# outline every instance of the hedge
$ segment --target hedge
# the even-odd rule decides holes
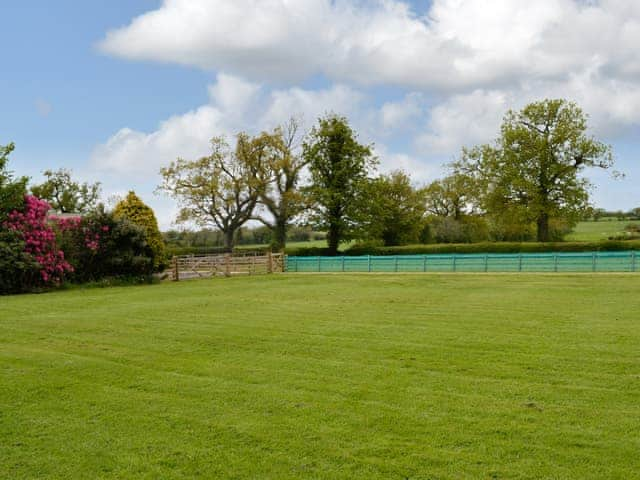
[[[367,244],[356,244],[339,254],[348,256],[371,255],[395,255],[469,253],[528,253],[561,252],[610,251],[640,250],[640,241],[629,241],[574,242],[554,242],[548,243],[526,242],[489,242],[458,244],[435,244],[413,245],[392,247],[378,246]],[[291,256],[324,256],[328,254],[328,249],[315,247],[295,248],[287,249],[286,253]]]

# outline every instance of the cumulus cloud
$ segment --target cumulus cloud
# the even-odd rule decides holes
[[[380,113],[382,127],[386,130],[393,130],[410,128],[414,125],[416,120],[423,116],[425,111],[425,100],[423,95],[417,92],[414,92],[407,95],[400,101],[386,102],[382,105]]]
[[[581,70],[595,59],[602,60],[601,68],[610,74],[636,79],[640,73],[640,54],[635,46],[640,42],[640,5],[634,0],[602,0],[597,2],[577,0],[537,0],[533,2],[515,2],[511,0],[434,0],[427,12],[417,12],[400,0],[380,0],[369,2],[350,0],[165,0],[159,8],[135,18],[129,25],[109,32],[99,46],[104,52],[126,58],[178,63],[207,69],[229,71],[253,78],[299,79],[315,74],[323,74],[336,80],[370,84],[394,84],[412,88],[436,88],[446,90],[464,88],[487,88],[516,83],[524,76],[549,79],[562,77]]]
[[[126,127],[121,129],[103,143],[95,148],[91,158],[92,165],[97,169],[147,177],[178,157],[195,158],[207,154],[211,137],[223,135],[231,137],[240,131],[256,132],[271,129],[283,123],[293,116],[303,119],[307,129],[318,116],[331,112],[349,116],[357,122],[366,109],[362,110],[363,94],[347,86],[335,85],[327,89],[313,90],[294,88],[266,92],[260,85],[235,76],[219,74],[215,83],[209,86],[209,103],[191,111],[173,116],[161,123],[154,132],[142,132]],[[359,125],[365,128],[361,120]]]
[[[468,94],[453,96],[443,103],[436,106],[430,111],[425,132],[416,138],[416,143],[421,151],[444,155],[456,153],[463,147],[486,142],[496,136],[502,118],[506,110],[511,106],[514,99],[510,96],[498,91],[491,91],[477,90]]]
[[[95,148],[91,158],[91,163],[100,170],[115,171],[126,174],[135,174],[148,177],[151,172],[156,173],[160,167],[166,165],[177,157],[194,158],[205,154],[210,140],[213,136],[228,133],[225,129],[223,111],[209,104],[192,111],[172,117],[161,123],[156,131],[149,133],[140,132],[126,127],[121,129],[104,143]]]

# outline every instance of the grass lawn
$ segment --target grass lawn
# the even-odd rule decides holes
[[[591,221],[579,222],[575,227],[574,231],[565,237],[565,241],[599,241],[606,240],[611,236],[623,235],[625,232],[625,227],[630,224],[640,224],[640,221],[620,220],[613,219],[609,220],[605,219],[597,222]]]
[[[0,478],[206,478],[443,479],[480,478],[627,479],[640,477],[640,274],[431,275],[291,275],[168,283],[154,286],[63,291],[50,294],[0,297]]]

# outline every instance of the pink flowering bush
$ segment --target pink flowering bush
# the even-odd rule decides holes
[[[118,277],[145,277],[153,272],[154,259],[152,250],[146,241],[143,230],[125,219],[117,218],[111,213],[99,208],[83,217],[52,217],[51,221],[57,232],[59,244],[66,254],[67,259],[75,270],[71,278],[77,282],[87,282]]]
[[[62,281],[66,273],[73,271],[73,267],[66,261],[64,252],[57,247],[55,232],[47,222],[47,213],[50,208],[48,203],[28,194],[25,198],[24,207],[22,211],[15,210],[10,213],[3,224],[4,228],[17,234],[24,243],[24,249],[26,253],[33,257],[39,266],[41,283],[45,285],[56,285]]]

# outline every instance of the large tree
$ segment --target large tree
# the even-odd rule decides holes
[[[423,218],[425,214],[425,205],[424,192],[413,187],[409,175],[399,170],[386,175],[382,175],[367,182],[363,191],[364,195],[359,199],[359,221],[361,233],[359,237],[369,240],[382,240],[385,246],[401,245],[418,241],[421,231],[424,227]]]
[[[456,170],[475,179],[481,205],[488,214],[497,216],[506,211],[520,218],[522,222],[535,222],[538,242],[550,241],[550,221],[557,219],[572,224],[576,222],[588,206],[590,182],[579,174],[587,167],[610,168],[613,163],[611,148],[588,135],[587,117],[576,104],[559,99],[542,101],[530,104],[519,112],[509,111],[505,117],[501,129],[501,135],[495,143],[464,150],[461,160],[453,165]]]
[[[370,146],[360,144],[355,133],[350,127],[346,118],[334,115],[330,115],[320,119],[303,144],[303,156],[309,165],[312,183],[308,190],[314,210],[312,221],[318,229],[327,230],[327,239],[330,256],[336,254],[340,243],[353,237],[356,231],[357,199],[361,192],[370,168],[376,164]]]
[[[39,198],[46,200],[51,206],[55,210],[60,213],[87,213],[96,207],[99,199],[101,187],[99,182],[93,183],[81,183],[72,179],[72,172],[66,169],[60,169],[55,171],[51,170],[47,170],[43,172],[46,179],[43,183],[31,187],[32,194]]]
[[[252,217],[260,195],[264,188],[260,171],[264,158],[270,151],[269,145],[260,138],[252,138],[242,132],[237,137],[236,149],[232,150],[224,137],[214,137],[211,142],[211,154],[196,160],[187,160],[179,158],[161,171],[163,181],[158,189],[178,200],[181,208],[177,218],[177,222],[193,222],[202,227],[213,227],[218,229],[224,234],[224,245],[228,252],[232,250],[236,233]]]
[[[264,158],[262,169],[265,187],[260,196],[260,202],[264,207],[268,215],[267,217],[262,216],[258,219],[263,223],[273,232],[272,243],[275,249],[283,249],[286,244],[287,231],[293,219],[302,213],[305,208],[304,196],[299,188],[299,182],[307,161],[301,154],[299,147],[299,124],[295,119],[291,119],[287,124],[276,129],[272,134],[262,134],[263,141],[270,144],[271,150]]]

